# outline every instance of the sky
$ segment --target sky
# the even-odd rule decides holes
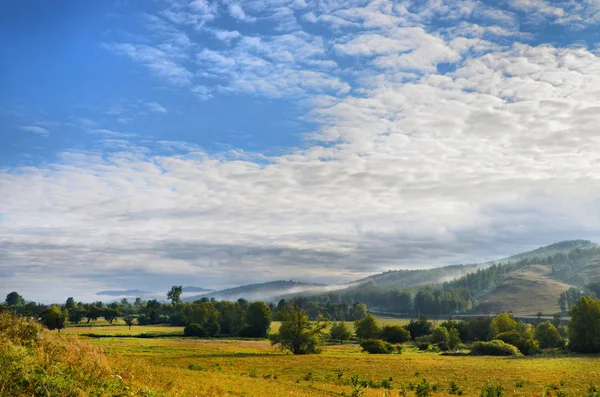
[[[16,290],[28,300],[60,302],[70,296],[82,301],[97,300],[96,291],[127,289],[167,292],[171,285],[188,285],[216,289],[250,283],[286,279],[325,283],[347,282],[385,270],[422,268],[495,259],[562,240],[582,238],[600,242],[600,2],[593,0],[417,0],[319,0],[253,0],[55,1],[0,1],[0,295]]]

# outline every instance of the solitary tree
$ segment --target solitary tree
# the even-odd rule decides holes
[[[301,300],[296,300],[287,305],[285,309],[280,313],[281,325],[278,333],[272,336],[272,343],[281,345],[279,346],[290,351],[295,355],[306,354],[313,354],[319,352],[318,346],[328,323],[318,320],[312,324],[304,308]]]
[[[173,305],[177,305],[181,303],[181,302],[180,298],[183,291],[183,287],[181,286],[172,286],[171,290],[167,293],[167,298],[171,301]]]
[[[354,325],[355,329],[355,333],[358,338],[363,339],[372,339],[377,337],[379,333],[379,327],[376,318],[370,313],[361,320],[356,321]]]
[[[568,325],[569,345],[570,349],[582,353],[600,353],[600,300],[594,300],[584,295],[576,304],[572,306],[569,312],[571,318]]]
[[[8,294],[5,300],[8,307],[12,306],[21,305],[25,303],[25,301],[22,296],[17,293],[17,292],[13,291]]]
[[[342,345],[345,340],[349,340],[351,338],[352,334],[351,330],[348,327],[343,321],[341,321],[333,324],[333,325],[330,331],[330,336],[333,341],[339,341]]]
[[[68,318],[68,310],[62,310],[57,306],[51,306],[50,308],[46,309],[40,313],[40,316],[42,324],[51,330],[57,329],[60,333],[60,329],[64,328],[66,322]]]
[[[130,331],[132,325],[134,325],[136,319],[132,315],[128,315],[123,318]]]

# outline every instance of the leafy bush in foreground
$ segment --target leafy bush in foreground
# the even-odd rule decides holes
[[[4,312],[0,314],[0,394],[8,396],[71,396],[118,395],[149,396],[157,394],[127,384],[127,373],[120,371],[120,375],[104,354],[97,348],[87,344],[74,337],[62,336],[45,330],[35,321]]]
[[[516,347],[505,342],[500,340],[493,340],[489,342],[476,342],[472,344],[471,353],[474,355],[505,356],[516,356],[521,355],[519,351]]]

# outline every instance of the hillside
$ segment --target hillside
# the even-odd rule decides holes
[[[326,285],[300,282],[279,280],[277,281],[253,284],[222,290],[206,294],[192,296],[183,298],[184,301],[192,301],[206,297],[209,298],[214,298],[218,300],[227,300],[234,301],[240,298],[251,300],[269,300],[275,297],[288,294],[301,293],[307,293],[311,294],[315,293],[322,292]]]
[[[582,240],[560,242],[494,261],[477,264],[448,266],[434,269],[389,271],[358,280],[346,289],[312,297],[323,302],[348,302],[361,301],[376,310],[408,314],[415,311],[428,314],[477,313],[511,311],[518,314],[552,313],[560,311],[557,302],[560,294],[572,286],[580,287],[600,277],[600,247],[591,242]]]

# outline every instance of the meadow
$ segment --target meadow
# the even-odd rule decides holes
[[[363,396],[398,396],[401,387],[409,397],[417,394],[409,389],[425,379],[438,390],[432,395],[448,397],[450,384],[454,382],[468,396],[478,396],[485,384],[501,385],[506,396],[585,396],[591,384],[600,385],[600,357],[567,355],[508,358],[499,357],[449,356],[431,352],[421,352],[407,343],[402,354],[374,355],[363,353],[357,344],[325,345],[320,355],[294,356],[278,349],[265,340],[179,338],[183,327],[155,326],[133,326],[130,331],[123,325],[105,326],[96,327],[78,327],[63,329],[62,334],[75,334],[101,348],[111,357],[126,364],[127,372],[137,383],[170,396],[329,396],[352,395],[351,377],[355,376],[366,385]],[[403,325],[407,320],[380,318],[380,323]],[[143,338],[122,337],[149,333],[153,337]],[[271,331],[276,331],[280,325],[274,322]],[[93,333],[95,337],[80,336]]]

